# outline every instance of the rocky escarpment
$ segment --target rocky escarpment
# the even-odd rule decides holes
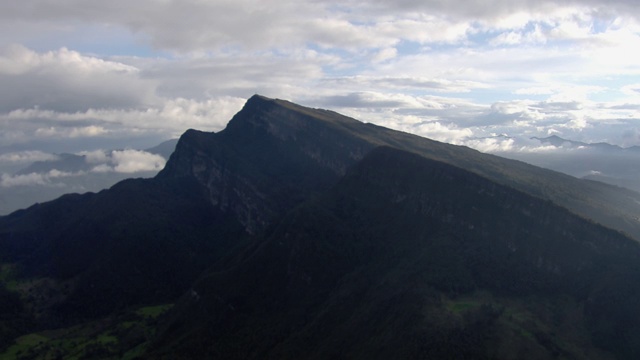
[[[249,100],[244,107],[229,123],[226,129],[216,134],[189,130],[183,135],[165,168],[157,177],[162,178],[195,177],[206,190],[209,201],[223,211],[233,213],[244,226],[249,233],[256,233],[263,229],[285,210],[314,194],[325,190],[336,182],[354,162],[359,160],[373,145],[348,133],[345,125],[362,124],[355,120],[327,111],[304,108],[293,104],[264,98],[257,95]]]

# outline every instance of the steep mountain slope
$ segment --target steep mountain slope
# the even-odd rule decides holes
[[[253,107],[270,102],[257,97],[233,120],[225,131],[218,134],[189,131],[183,135],[166,169],[153,180],[128,180],[97,194],[71,195],[0,218],[0,261],[10,265],[17,279],[53,279],[52,300],[33,304],[45,324],[65,319],[101,316],[117,309],[138,304],[163,303],[185,290],[204,268],[233,248],[242,244],[252,233],[260,231],[283,212],[314,194],[327,189],[337,181],[354,155],[344,152],[340,145],[341,139],[320,137],[302,144],[310,148],[301,148],[300,143],[283,141],[267,132],[262,111]],[[306,118],[295,112],[287,111],[277,117],[280,123],[276,131],[296,130],[297,122],[305,122]],[[318,120],[315,129],[306,129],[298,134],[313,139],[313,132],[344,136]],[[312,146],[322,149],[323,157],[310,160]]]
[[[580,180],[563,174],[529,165],[525,163],[482,153],[465,147],[451,145],[361,122],[330,111],[303,107],[286,101],[269,99],[256,95],[250,99],[245,106],[230,122],[225,130],[216,134],[201,133],[191,130],[184,135],[164,170],[159,174],[159,178],[194,176],[209,189],[211,202],[236,214],[249,231],[254,232],[265,228],[274,215],[305,198],[310,193],[328,188],[353,164],[375,147],[384,145],[417,153],[428,158],[445,162],[475,172],[501,184],[507,185],[535,196],[548,199],[576,213],[640,239],[640,193],[592,181]]]
[[[82,195],[66,195],[55,201],[38,205],[2,218],[2,231],[0,235],[0,260],[14,269],[15,280],[24,282],[23,291],[34,290],[28,284],[36,281],[49,283],[29,303],[43,326],[62,325],[72,321],[106,315],[115,310],[138,304],[170,302],[186,288],[214,260],[236,245],[242,243],[243,229],[239,224],[203,200],[202,191],[195,182],[164,182],[146,179],[134,179],[121,182],[107,191]]]
[[[290,212],[265,241],[242,254],[234,267],[208,273],[182,298],[148,358],[223,358],[227,359],[422,358],[608,358],[608,351],[623,359],[640,351],[638,345],[628,340],[640,335],[640,310],[635,306],[640,298],[640,245],[627,237],[583,219],[551,203],[498,184],[462,169],[390,148],[375,149],[325,195]]]

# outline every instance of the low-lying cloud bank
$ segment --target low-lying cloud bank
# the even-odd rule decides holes
[[[18,162],[23,163],[28,160],[34,160],[39,161],[39,167],[33,171],[24,171],[14,174],[4,173],[0,174],[0,187],[6,188],[20,186],[38,186],[61,187],[66,178],[74,177],[78,178],[90,174],[97,174],[114,173],[132,175],[139,173],[157,173],[164,167],[166,160],[163,156],[140,150],[127,149],[123,150],[104,151],[100,150],[88,152],[83,152],[74,156],[84,158],[80,165],[74,164],[75,171],[60,170],[70,166],[58,156],[52,154],[36,153],[14,153],[6,154],[0,158],[0,162]]]

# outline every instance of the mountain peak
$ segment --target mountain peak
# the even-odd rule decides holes
[[[363,124],[355,120],[331,112],[303,107],[286,101],[254,95],[230,121],[225,129],[218,133],[209,133],[192,130],[187,131],[181,138],[174,153],[159,176],[164,178],[193,177],[201,184],[211,204],[225,212],[234,214],[250,234],[263,229],[284,210],[307,198],[309,194],[328,189],[356,161],[373,146],[346,129],[345,124]]]
[[[533,195],[549,199],[569,208],[584,216],[592,218],[599,208],[607,209],[604,217],[596,215],[597,221],[626,232],[640,239],[640,225],[635,220],[639,205],[634,194],[617,195],[611,194],[611,189],[593,189],[594,183],[576,183],[567,176],[513,161],[485,155],[468,148],[444,144],[421,137],[368,124],[332,111],[306,107],[283,100],[271,99],[261,95],[254,95],[230,121],[225,129],[215,134],[193,130],[184,134],[165,168],[158,176],[167,178],[194,177],[204,188],[211,203],[224,211],[236,214],[250,233],[263,229],[284,209],[303,200],[310,194],[325,190],[371,150],[384,145],[413,152],[429,158],[469,170],[497,182],[523,190]],[[598,194],[589,205],[574,203],[574,199],[582,196],[577,193]],[[542,190],[531,185],[539,181],[555,184]],[[273,198],[288,200],[273,202]],[[531,182],[532,177],[540,179]],[[614,195],[618,200],[612,201]]]
[[[271,102],[277,99],[270,98],[259,94],[254,94],[247,100],[247,104],[255,102]]]

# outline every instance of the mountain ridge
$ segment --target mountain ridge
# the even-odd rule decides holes
[[[640,147],[638,146],[623,147],[605,142],[589,143],[562,138],[556,135],[552,135],[547,137],[542,138],[538,137],[532,137],[531,139],[537,140],[544,144],[550,144],[556,147],[560,147],[566,143],[572,147],[578,147],[591,148],[603,150],[608,151],[625,151],[636,152],[640,151]]]
[[[305,161],[311,157],[326,172],[322,188],[326,190],[350,166],[375,147],[385,145],[412,152],[470,170],[499,183],[513,187],[535,196],[548,199],[581,215],[603,224],[623,231],[636,239],[640,239],[640,194],[635,192],[609,185],[577,179],[570,176],[517,161],[481,153],[468,147],[451,145],[366,123],[329,111],[308,108],[282,100],[268,98],[256,95],[247,101],[246,105],[229,123],[228,128],[210,137],[231,138],[240,143],[256,141],[266,150],[284,152],[300,149],[303,157],[293,161]],[[175,165],[175,159],[170,158],[166,167],[158,176],[168,176]],[[214,174],[220,171],[216,166],[206,171],[206,166],[200,169],[199,176],[209,177],[203,172],[210,171]],[[302,114],[294,126],[283,120],[294,118],[291,114]],[[259,226],[249,230],[254,232],[266,227],[268,220],[262,219]],[[212,149],[203,145],[194,149],[204,155]],[[271,135],[271,142],[267,145],[259,134]],[[236,143],[226,147],[242,154]],[[191,173],[183,163],[184,171],[180,176]],[[264,172],[273,172],[258,162]],[[337,148],[325,146],[327,141]],[[211,180],[202,178],[202,183]],[[245,215],[245,224],[250,216]],[[316,127],[321,126],[322,132]],[[244,209],[246,215],[250,212]],[[206,138],[203,132],[202,139]]]

